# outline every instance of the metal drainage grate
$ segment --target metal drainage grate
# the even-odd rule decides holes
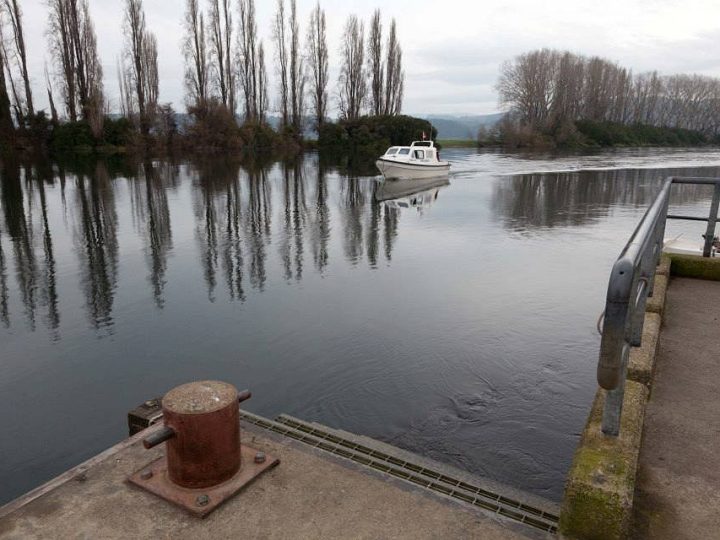
[[[262,428],[275,432],[356,462],[393,476],[508,518],[543,531],[557,533],[558,516],[441,473],[398,458],[329,433],[316,426],[303,423],[281,415],[274,422],[241,410],[243,420]]]

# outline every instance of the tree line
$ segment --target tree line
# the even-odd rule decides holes
[[[565,51],[542,49],[523,54],[503,64],[497,86],[501,104],[509,108],[512,122],[516,128],[527,129],[537,133],[553,134],[571,129],[577,122],[605,122],[625,126],[641,125],[692,131],[711,137],[720,136],[720,79],[701,75],[660,75],[657,71],[636,74],[621,65],[599,57],[588,57]]]
[[[267,112],[272,108],[279,113],[282,133],[300,139],[305,116],[311,116],[318,131],[328,119],[331,100],[329,96],[329,55],[325,11],[318,2],[311,12],[304,33],[301,29],[295,0],[277,0],[271,30],[278,103],[270,104],[271,87],[265,45],[258,35],[254,0],[185,0],[183,45],[185,105],[197,129],[194,135],[211,136],[215,131],[231,139],[240,115],[243,125],[267,127]],[[47,39],[50,65],[45,68],[44,78],[52,126],[80,122],[87,126],[95,139],[101,140],[111,107],[105,91],[96,34],[88,0],[45,0],[48,11]],[[383,35],[383,24],[379,8],[370,18],[367,42],[364,23],[355,14],[347,17],[339,49],[340,72],[334,97],[341,119],[352,120],[364,115],[398,115],[402,108],[404,75],[395,19],[390,22],[387,38]],[[171,136],[177,129],[171,104],[159,104],[158,40],[146,21],[142,0],[124,0],[122,30],[125,43],[116,64],[119,84],[119,113],[145,141],[155,135]],[[0,0],[0,134],[4,137],[31,130],[34,124],[47,118],[45,111],[34,110],[31,77],[28,71],[20,0]]]

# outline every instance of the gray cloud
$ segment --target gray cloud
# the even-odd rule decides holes
[[[545,47],[570,50],[577,53],[607,57],[639,72],[656,69],[664,73],[695,72],[720,77],[720,56],[716,53],[720,40],[720,3],[715,0],[606,0],[602,3],[588,0],[555,0],[549,3],[530,0],[508,0],[493,3],[468,0],[388,0],[381,7],[385,21],[395,16],[404,53],[406,77],[405,111],[417,113],[491,113],[498,109],[494,87],[501,62],[525,51]],[[183,110],[183,63],[180,51],[184,0],[145,0],[148,27],[158,35],[161,101],[173,103],[177,110]],[[122,50],[122,0],[90,0],[105,74],[106,94],[113,105],[117,99],[116,61]],[[44,107],[43,67],[46,57],[46,5],[41,0],[23,0],[30,67],[39,106]],[[376,5],[358,1],[320,0],[327,13],[331,58],[331,96],[335,96],[339,40],[345,19],[351,12],[367,19]],[[258,26],[266,47],[271,50],[270,27],[275,1],[257,0]],[[303,28],[316,0],[298,0],[298,10]]]

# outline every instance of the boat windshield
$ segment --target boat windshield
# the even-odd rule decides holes
[[[400,148],[398,152],[399,155],[408,155],[410,151],[410,149],[408,148]]]
[[[386,151],[386,155],[393,155],[397,153],[398,149],[398,147],[391,147]]]

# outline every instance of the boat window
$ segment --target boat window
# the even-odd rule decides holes
[[[423,150],[414,150],[414,155],[415,159],[424,159],[425,155]]]
[[[398,149],[397,147],[391,147],[386,151],[386,155],[393,155],[397,153]]]
[[[401,148],[398,152],[399,155],[405,155],[409,154],[409,148]]]

